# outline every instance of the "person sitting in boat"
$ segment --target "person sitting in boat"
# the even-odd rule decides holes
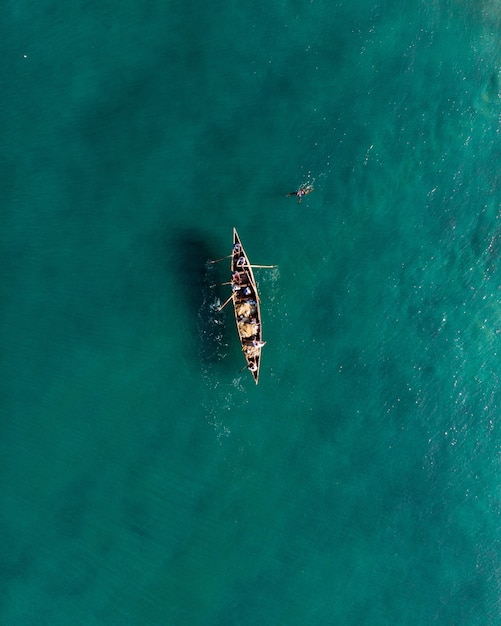
[[[232,282],[237,283],[237,284],[241,283],[241,276],[239,272],[237,271],[233,271],[232,274]]]
[[[244,256],[240,256],[237,261],[237,266],[239,267],[243,267],[245,264],[245,258]]]
[[[294,195],[298,197],[298,205],[301,201],[303,196],[304,196],[314,191],[314,188],[310,185],[306,185],[301,187],[297,190],[288,194],[287,193],[287,197],[294,196]]]
[[[255,348],[261,348],[267,343],[261,340],[255,339],[252,342],[252,346]]]
[[[233,247],[233,252],[236,253],[241,251],[241,244],[239,243],[235,243]]]
[[[253,347],[250,343],[249,345],[245,345],[243,348],[244,353],[250,358],[254,358],[260,355],[260,349]]]
[[[256,372],[258,368],[257,364],[253,361],[254,362],[249,363],[247,367],[252,372]]]
[[[256,336],[258,333],[260,326],[258,320],[255,318],[250,318],[249,323],[250,327],[253,329],[252,336]]]

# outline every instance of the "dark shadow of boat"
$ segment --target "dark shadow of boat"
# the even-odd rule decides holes
[[[175,234],[175,247],[179,261],[179,269],[178,276],[187,307],[192,317],[192,327],[197,336],[200,357],[204,363],[213,363],[221,361],[227,354],[228,346],[228,337],[227,310],[217,311],[219,304],[226,300],[226,292],[220,284],[228,279],[219,264],[212,264],[208,262],[215,256],[211,254],[211,246],[207,244],[207,239],[200,232],[189,230]]]

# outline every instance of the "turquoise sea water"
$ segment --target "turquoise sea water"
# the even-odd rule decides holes
[[[501,462],[499,360],[501,333],[501,176],[501,4],[497,1],[362,0],[208,4],[153,0],[147,3],[7,3],[1,23],[1,253],[0,622],[1,626],[134,625],[493,625],[501,623]],[[227,295],[228,266],[206,262],[230,253],[232,226],[236,226],[252,262],[278,265],[277,270],[256,270],[261,294],[265,346],[259,386],[244,371],[230,306],[218,315],[214,309]],[[284,195],[306,181],[316,190],[300,204]]]

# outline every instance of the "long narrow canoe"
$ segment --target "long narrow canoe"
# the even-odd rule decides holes
[[[231,281],[233,293],[233,302],[237,329],[243,352],[247,362],[247,368],[251,372],[256,384],[258,383],[261,360],[261,353],[264,343],[262,339],[262,329],[259,298],[255,278],[250,264],[235,227],[233,233],[233,249],[231,257]]]

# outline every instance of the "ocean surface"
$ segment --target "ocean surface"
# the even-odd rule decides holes
[[[174,0],[74,2],[8,0],[1,17],[0,176],[0,353],[0,626],[328,626],[501,625],[501,258],[501,3],[497,0],[286,0],[206,3]],[[264,348],[258,387],[244,367],[231,307],[216,311],[228,296],[229,262],[207,263],[230,253],[233,226],[237,228],[252,263],[278,266],[255,271],[262,301]],[[307,182],[316,190],[301,202],[285,195]]]

